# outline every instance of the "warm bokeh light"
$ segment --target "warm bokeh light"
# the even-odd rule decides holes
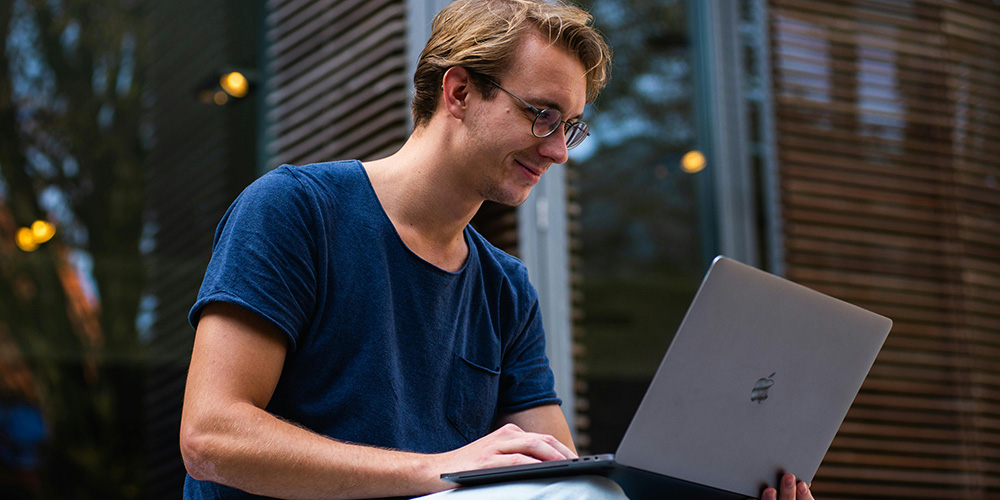
[[[228,101],[228,97],[226,93],[222,91],[218,91],[214,93],[213,99],[214,103],[220,106],[225,105]]]
[[[249,93],[249,84],[246,78],[242,73],[234,71],[222,76],[220,79],[220,85],[223,90],[230,95],[237,98],[243,98]]]
[[[15,236],[16,245],[22,250],[26,252],[33,252],[42,244],[52,239],[56,232],[56,228],[54,224],[43,220],[35,220],[30,227],[23,227],[18,230]]]
[[[30,229],[36,244],[41,244],[50,240],[55,234],[55,225],[43,220],[36,220],[32,225]]]
[[[22,250],[26,252],[32,252],[38,248],[38,244],[35,240],[34,235],[31,229],[26,227],[21,227],[16,234],[16,245]]]
[[[706,164],[706,158],[700,151],[692,150],[684,155],[681,160],[681,167],[684,172],[691,174],[699,172],[705,168]]]

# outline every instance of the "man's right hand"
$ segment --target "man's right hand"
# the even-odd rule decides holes
[[[441,473],[534,463],[546,461],[576,458],[577,456],[570,448],[551,435],[529,432],[523,430],[515,424],[509,423],[484,437],[456,450],[435,455],[434,478],[438,484],[435,488],[441,490],[456,487],[439,479]]]

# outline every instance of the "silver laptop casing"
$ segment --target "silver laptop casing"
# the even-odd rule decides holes
[[[891,328],[892,320],[724,257],[716,257],[615,454],[618,464],[756,498],[766,485],[775,485],[780,473],[789,472],[810,483]]]

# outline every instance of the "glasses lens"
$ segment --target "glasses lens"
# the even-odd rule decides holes
[[[543,109],[536,117],[533,123],[532,132],[536,137],[543,138],[548,136],[554,132],[562,122],[562,118],[559,111],[552,109]]]
[[[567,149],[572,149],[580,144],[589,134],[589,126],[581,120],[570,125],[566,133],[566,141]]]

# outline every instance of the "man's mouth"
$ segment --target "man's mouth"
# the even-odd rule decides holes
[[[543,172],[541,169],[531,167],[519,161],[514,161],[529,174],[534,177],[540,177]]]

